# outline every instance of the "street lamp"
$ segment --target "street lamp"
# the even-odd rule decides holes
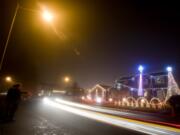
[[[8,75],[5,79],[5,81],[9,83],[12,82],[12,78],[9,76]]]
[[[69,77],[65,77],[64,80],[65,84],[66,83],[70,82],[70,78]]]
[[[8,44],[9,44],[9,42],[11,35],[15,20],[16,20],[16,17],[19,10],[20,9],[28,11],[31,11],[36,12],[36,10],[32,9],[24,8],[19,5],[19,4],[18,2],[14,13],[14,14],[10,27],[8,34],[8,35],[4,48],[0,63],[0,72],[2,69],[3,63],[5,56]],[[52,21],[54,17],[51,12],[47,11],[49,10],[45,10],[42,12],[42,16],[46,22],[50,22],[48,23],[52,22]]]
[[[54,18],[53,14],[49,11],[48,10],[44,10],[42,14],[43,19],[48,22],[52,22],[53,18]]]

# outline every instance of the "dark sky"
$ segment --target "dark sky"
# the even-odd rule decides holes
[[[45,5],[55,13],[54,27],[57,32],[56,34],[51,26],[44,22],[38,13],[34,13],[27,11],[19,10],[14,26],[10,42],[7,51],[1,75],[9,74],[14,76],[16,80],[23,82],[26,87],[35,86],[41,83],[60,83],[63,76],[68,75],[79,83],[82,87],[91,87],[97,83],[112,84],[117,77],[137,73],[137,65],[144,64],[147,72],[163,71],[167,65],[172,65],[175,69],[174,74],[179,78],[179,73],[180,61],[178,45],[180,45],[180,13],[178,3],[170,1],[166,2],[165,1],[141,0],[128,0],[124,1],[106,0],[45,0],[38,1],[34,0],[20,0],[20,5],[24,7],[39,10],[42,5]],[[16,5],[16,1],[5,0],[1,1],[0,32],[0,49],[1,55],[4,46],[10,24]],[[60,36],[57,36],[58,32]]]

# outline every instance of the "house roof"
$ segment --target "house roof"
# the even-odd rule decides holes
[[[143,74],[144,77],[155,76],[167,75],[167,72],[155,72],[151,73]],[[115,81],[117,82],[127,80],[131,80],[131,79],[136,77],[139,75],[135,74],[137,75],[126,76],[120,77]]]
[[[88,91],[91,92],[93,91],[98,87],[104,90],[105,91],[109,89],[110,88],[112,87],[107,85],[101,84],[96,84],[93,88]]]
[[[108,89],[112,87],[113,86],[110,86],[102,84],[96,84],[99,85],[101,87],[102,87],[107,90]]]

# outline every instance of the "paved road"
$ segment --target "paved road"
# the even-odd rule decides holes
[[[15,122],[3,124],[0,128],[1,129],[0,134],[5,135],[117,135],[136,135],[143,134],[164,135],[180,135],[180,129],[144,122],[139,121],[120,117],[121,116],[114,115],[114,111],[95,107],[91,106],[92,107],[81,104],[79,104],[65,100],[61,99],[53,99],[45,98],[43,99],[38,99],[30,101],[24,102],[21,105],[17,113],[16,120]],[[107,111],[111,114],[103,113]]]
[[[42,104],[40,100],[35,100],[27,102],[26,102],[21,105],[17,113],[16,120],[14,122],[1,125],[1,130],[0,135],[141,135],[142,133],[114,126],[100,122],[80,116],[77,115],[66,111]]]

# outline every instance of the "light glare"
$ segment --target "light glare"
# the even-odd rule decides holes
[[[12,78],[9,76],[8,76],[4,79],[8,82],[12,82]]]
[[[64,80],[67,84],[70,80],[70,78],[69,77],[65,77]]]
[[[143,103],[146,101],[143,99],[140,101]]]
[[[45,10],[43,13],[43,17],[45,21],[50,22],[52,21],[54,17],[53,17],[52,13],[48,12],[50,11]]]
[[[80,98],[83,100],[86,98],[83,96]]]
[[[112,102],[114,100],[111,98],[109,98],[109,102]]]
[[[91,95],[87,95],[87,99],[89,100],[93,100],[92,99]]]
[[[99,97],[97,97],[96,100],[97,103],[101,103],[102,101],[103,100]]]
[[[43,98],[43,103],[47,104],[49,101],[50,100],[46,97]]]
[[[165,69],[169,72],[172,72],[172,67],[168,66],[170,67],[168,67]]]
[[[141,73],[143,72],[144,68],[141,64],[138,69]]]
[[[123,98],[123,102],[127,101],[126,98]]]

